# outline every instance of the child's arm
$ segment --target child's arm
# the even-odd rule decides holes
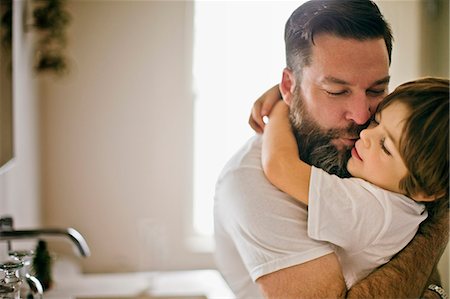
[[[290,195],[303,203],[308,204],[309,190],[311,170],[311,166],[300,160],[296,140],[291,128],[288,116],[289,112],[289,108],[283,101],[279,101],[275,106],[269,116],[269,123],[267,124],[263,134],[262,157],[262,164],[264,172],[270,182],[284,192]]]

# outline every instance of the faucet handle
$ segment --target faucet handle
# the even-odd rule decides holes
[[[32,250],[16,250],[12,251],[9,251],[8,255],[20,261],[21,259],[29,257],[33,257],[34,255],[34,251]]]
[[[31,261],[35,254],[36,253],[32,250],[11,250],[13,251],[9,251],[8,255],[15,260],[24,263],[24,266],[27,266],[31,264]]]
[[[6,272],[13,271],[17,270],[23,267],[24,266],[23,262],[19,261],[4,261],[6,262],[0,263],[0,269]]]
[[[0,263],[0,269],[4,271],[4,276],[0,281],[0,285],[2,285],[13,289],[12,296],[8,296],[5,298],[19,298],[21,281],[18,275],[17,271],[23,267],[23,263],[22,262],[12,261],[5,261],[7,262]]]
[[[12,288],[8,286],[0,284],[0,298],[3,298],[3,295],[9,295],[13,294],[14,296],[14,288]]]

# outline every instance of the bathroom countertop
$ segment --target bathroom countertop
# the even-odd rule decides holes
[[[129,273],[89,274],[80,274],[58,275],[51,290],[47,291],[44,296],[48,299],[132,299],[156,298],[161,299],[165,298],[176,299],[187,298],[191,299],[222,298],[234,298],[234,296],[222,278],[219,272],[215,270],[190,270],[188,271],[135,272]]]

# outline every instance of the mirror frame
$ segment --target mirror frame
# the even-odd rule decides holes
[[[8,168],[7,166],[14,157],[13,114],[13,81],[12,34],[12,28],[13,0],[2,0],[0,4],[0,35],[1,39],[0,44],[0,174],[4,172]]]

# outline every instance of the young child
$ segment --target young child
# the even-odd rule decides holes
[[[384,263],[409,243],[414,236],[420,223],[427,217],[426,204],[443,200],[448,201],[449,187],[449,80],[436,78],[424,78],[401,85],[381,102],[370,126],[360,133],[360,138],[353,148],[347,166],[352,178],[343,179],[307,164],[300,160],[296,141],[288,118],[289,108],[283,101],[278,102],[270,114],[270,120],[263,133],[262,162],[264,171],[269,181],[281,190],[308,206],[308,236],[314,239],[329,242],[335,245],[335,251],[340,261],[346,283],[348,288]]]

